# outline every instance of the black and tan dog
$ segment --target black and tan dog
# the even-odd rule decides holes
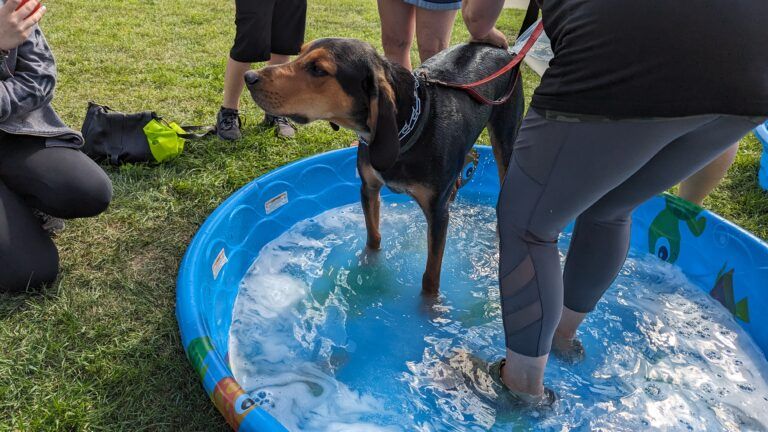
[[[523,110],[522,84],[517,82],[515,92],[508,102],[495,106],[478,104],[465,92],[427,83],[422,76],[447,81],[473,82],[498,70],[510,61],[511,55],[505,50],[482,44],[464,44],[449,49],[430,59],[413,73],[384,59],[367,43],[349,39],[320,39],[305,45],[295,62],[248,72],[245,81],[255,102],[268,113],[287,117],[301,123],[319,120],[328,120],[335,129],[339,126],[353,130],[360,136],[362,144],[358,148],[358,168],[362,181],[361,196],[367,231],[367,247],[378,250],[381,240],[379,229],[380,206],[379,193],[384,184],[394,191],[410,194],[417,202],[428,220],[428,259],[421,286],[426,293],[438,292],[449,217],[449,205],[467,156],[484,127],[488,127],[500,177],[503,177],[522,118]],[[513,70],[480,90],[487,98],[498,99],[507,92],[518,70]]]

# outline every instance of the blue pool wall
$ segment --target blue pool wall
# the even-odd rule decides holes
[[[177,317],[184,347],[192,364],[213,402],[234,430],[251,431],[281,431],[286,430],[265,411],[256,406],[235,381],[229,364],[228,349],[232,311],[241,280],[263,246],[298,222],[333,208],[359,202],[360,181],[356,168],[356,149],[344,149],[314,156],[280,168],[253,181],[228,198],[205,222],[192,241],[181,265],[177,283]],[[700,288],[715,295],[737,316],[737,320],[752,336],[764,353],[768,347],[768,319],[763,312],[768,310],[768,245],[750,234],[718,216],[673,197],[665,195],[652,199],[637,210],[633,216],[632,247],[674,262]],[[480,162],[472,180],[459,194],[478,204],[495,205],[499,188],[496,166],[489,146],[477,146]],[[386,202],[409,200],[406,196],[393,194],[385,188],[381,195]]]
[[[758,139],[762,144],[761,166],[758,175],[759,183],[763,190],[768,191],[768,122],[767,122],[755,129],[755,133]]]

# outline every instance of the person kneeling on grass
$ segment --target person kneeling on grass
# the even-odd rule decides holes
[[[0,292],[19,292],[40,287],[53,282],[58,275],[58,252],[48,232],[64,226],[56,218],[73,218],[94,216],[106,210],[112,196],[112,184],[101,168],[77,149],[84,143],[79,133],[65,126],[50,105],[56,81],[56,69],[54,59],[41,30],[36,24],[45,12],[44,8],[32,13],[39,4],[38,0],[31,0],[18,10],[21,0],[9,0],[0,10]]]

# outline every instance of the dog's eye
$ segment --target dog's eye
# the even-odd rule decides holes
[[[324,70],[318,66],[316,62],[313,62],[308,65],[308,70],[310,74],[316,77],[320,77],[328,75],[328,73]]]

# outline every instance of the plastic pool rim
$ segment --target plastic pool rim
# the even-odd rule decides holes
[[[340,183],[346,193],[359,190],[359,180],[354,169],[355,149],[349,148],[317,155],[285,165],[254,180],[230,196],[209,216],[195,235],[184,256],[178,275],[176,313],[183,345],[190,362],[202,381],[204,389],[233,430],[254,431],[287,431],[285,427],[255,403],[236,381],[229,366],[227,334],[231,323],[231,309],[243,274],[231,262],[239,251],[245,251],[237,261],[247,269],[268,239],[261,240],[255,248],[250,247],[248,239],[265,231],[268,238],[274,239],[296,222],[313,216],[328,209],[360,201],[358,193],[340,198],[329,197],[327,208],[318,207],[316,202],[305,201],[300,206],[302,195],[291,196],[290,190],[301,182],[314,191],[326,182],[329,188]],[[643,249],[680,266],[691,281],[717,298],[726,298],[725,306],[737,317],[765,354],[768,348],[768,317],[748,315],[749,308],[764,310],[768,303],[768,244],[719,216],[667,195],[653,199],[639,208],[634,217],[648,228],[633,229],[633,247]],[[489,196],[498,192],[498,181],[490,147],[478,146],[481,162],[471,182],[461,193],[482,193]],[[228,318],[226,305],[218,316],[217,294],[230,301]],[[229,232],[232,225],[249,230],[243,239]],[[289,221],[274,228],[266,223],[281,218]],[[722,263],[717,258],[726,253],[736,260]],[[303,215],[289,210],[292,205],[307,212]],[[384,189],[381,198],[392,197],[391,193]],[[236,281],[234,288],[226,283]],[[745,280],[745,288],[737,284]],[[315,173],[323,178],[314,179]],[[288,190],[279,194],[282,187]]]

